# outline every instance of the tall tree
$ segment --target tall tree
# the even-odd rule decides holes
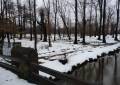
[[[42,7],[40,10],[41,22],[41,31],[42,31],[44,35],[43,40],[43,42],[47,42],[47,31],[45,23],[45,12],[43,11],[45,11]]]
[[[57,18],[58,6],[58,0],[53,0],[53,8],[54,12],[55,16],[54,14],[55,17],[54,20],[55,18],[54,23],[55,21],[54,32],[54,42],[56,39],[56,32],[57,22]]]
[[[85,44],[85,38],[86,26],[86,0],[84,0],[83,5],[83,39],[82,43]]]
[[[8,2],[10,1],[4,0],[3,0],[4,4],[5,12],[5,17],[7,23],[8,20]],[[6,31],[7,38],[8,42],[8,47],[10,47],[10,36],[9,32]],[[4,26],[7,28],[7,25]],[[3,20],[3,22],[4,22],[4,21]]]
[[[59,7],[58,11],[59,9],[59,14],[62,20],[64,27],[66,30],[68,39],[71,40],[71,38],[68,25],[66,15],[66,13],[67,9],[66,11],[67,5],[65,4],[62,3],[64,2],[59,2]],[[65,32],[65,31],[64,30],[64,32]]]
[[[103,15],[103,25],[102,29],[103,39],[103,43],[107,43],[106,42],[105,36],[106,37],[105,31],[106,19],[106,0],[104,0],[104,4]]]
[[[118,2],[117,7],[117,20],[115,32],[115,39],[117,42],[118,38],[118,32],[119,20],[119,15],[120,5],[119,7],[120,3],[120,0],[117,0],[117,4]]]
[[[97,36],[98,32],[98,11],[97,13],[98,4],[96,4],[94,5],[95,9],[95,36]]]
[[[1,0],[1,13],[0,14],[2,15],[0,15],[2,19],[3,13],[3,0]]]
[[[19,0],[17,0],[17,4],[18,16],[18,26],[20,35],[19,39],[22,39],[22,26],[21,28],[22,24],[21,21],[22,23],[22,15],[21,17],[22,13],[21,7],[22,9],[21,4]]]
[[[24,37],[26,37],[26,33],[25,32],[26,28],[25,24],[26,26],[26,6],[24,4],[23,11],[24,9],[23,18],[23,25]]]
[[[50,0],[48,0],[46,4],[48,5],[45,5],[45,1],[43,0],[44,4],[44,5],[46,9],[47,15],[46,13],[47,17],[46,22],[46,26],[48,30],[48,39],[49,47],[52,47],[51,40],[51,28],[50,17],[51,5]]]
[[[36,0],[34,0],[34,18],[33,22],[34,34],[35,41],[34,46],[34,47],[37,52],[37,36],[36,23]]]
[[[29,13],[30,17],[29,15],[30,19],[29,21],[30,23],[30,40],[32,41],[33,30],[32,25],[32,9],[31,4],[31,0],[28,1],[29,5]]]
[[[48,28],[47,26],[48,30],[48,33],[49,37],[48,35],[49,39],[48,37],[49,41],[48,40],[49,43],[49,47],[52,47],[51,40],[51,29],[50,16],[50,9],[51,11],[50,7],[51,9],[50,0],[48,0],[48,5],[47,12],[48,24]]]
[[[102,19],[103,15],[102,17],[103,13],[103,0],[98,0],[99,8],[100,12],[100,16],[99,27],[98,40],[102,39],[101,38],[101,34],[102,24]]]
[[[111,28],[110,24],[112,23],[112,19],[114,12],[112,7],[108,7],[108,12],[106,16],[107,18],[107,22],[106,26],[107,24],[106,29],[106,33],[108,34],[112,33],[110,32]],[[114,32],[114,31],[113,30],[113,32]]]
[[[92,34],[92,18],[93,6],[93,0],[91,0],[90,5],[90,10],[89,23],[89,35],[91,38]]]
[[[75,34],[74,32],[75,36],[74,44],[78,44],[77,39],[77,31],[78,19],[78,7],[77,0],[75,0]]]

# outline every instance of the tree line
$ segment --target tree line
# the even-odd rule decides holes
[[[50,47],[51,45],[52,47],[51,38],[52,36],[54,41],[56,41],[57,38],[55,37],[57,36],[61,39],[66,36],[67,36],[68,40],[74,39],[73,43],[76,44],[78,44],[78,37],[81,37],[82,39],[82,43],[85,44],[86,44],[86,40],[85,36],[98,36],[98,40],[102,40],[103,43],[106,43],[106,35],[109,34],[117,41],[118,41],[118,34],[120,33],[119,24],[119,10],[120,0],[115,0],[115,4],[111,4],[110,1],[112,0],[24,0],[24,2],[23,2],[20,0],[0,0],[0,19],[8,19],[15,24],[16,28],[16,32],[12,33],[7,33],[8,39],[10,35],[11,36],[16,37],[16,35],[19,35],[19,39],[21,39],[24,37],[26,37],[26,34],[30,34],[29,38],[32,42],[33,38],[35,41],[35,48],[36,50],[37,41],[38,39],[43,41],[44,42],[48,42]],[[42,1],[40,2],[44,4],[41,6],[39,6],[38,1]],[[40,39],[36,36],[39,35],[40,35]],[[9,29],[13,28],[12,27],[12,26],[8,28]],[[74,33],[74,37],[73,39],[73,35]]]

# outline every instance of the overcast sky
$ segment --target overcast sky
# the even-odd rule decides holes
[[[116,0],[107,0],[107,4],[109,7],[113,7],[116,3]],[[37,4],[37,8],[40,7],[44,6],[43,1],[43,0],[36,0]],[[74,23],[74,14],[73,10],[70,10],[70,15],[72,15],[68,17],[72,17],[71,18]],[[67,0],[68,1],[72,3],[73,5],[74,3],[74,1],[76,0]],[[21,4],[24,4],[26,0],[19,0],[23,3]],[[89,16],[89,12],[88,10],[88,13],[85,14],[88,14],[87,16]],[[62,0],[64,4],[64,1],[67,1],[65,0]],[[18,0],[13,0],[16,2]],[[48,0],[44,0],[46,1],[48,1]],[[51,1],[53,0],[50,0]],[[72,12],[71,13],[71,11],[72,11]],[[94,13],[94,12],[93,11],[93,13]],[[80,17],[79,18],[80,20]]]
[[[36,0],[37,2],[37,6],[43,6],[43,0]],[[111,4],[109,5],[114,5],[116,2],[116,0],[109,0],[107,1]],[[25,1],[26,0],[22,0],[20,1],[24,3]],[[67,0],[69,1],[73,1],[74,3],[74,0]],[[16,1],[18,0],[13,0]],[[44,0],[47,1],[49,0]],[[64,1],[65,0],[63,0],[63,1]]]
[[[44,5],[43,4],[43,0],[37,0],[37,4],[40,6]],[[116,0],[108,0],[108,2],[112,5],[114,5],[116,2]],[[75,1],[73,0],[67,0],[70,1]],[[48,0],[44,0],[46,1]],[[25,0],[23,0],[23,1],[24,1]],[[63,1],[64,1],[65,0],[63,0]]]

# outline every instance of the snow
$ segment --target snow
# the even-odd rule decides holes
[[[110,51],[112,51],[118,48],[119,46],[120,48],[120,43],[116,41],[114,41],[114,37],[113,39],[110,35],[106,36],[106,40],[107,44],[102,43],[102,41],[98,40],[97,41],[97,37],[92,37],[86,36],[86,40],[88,44],[89,43],[88,45],[82,45],[80,42],[81,41],[83,40],[80,38],[78,39],[79,41],[79,44],[75,45],[73,43],[73,38],[74,40],[73,36],[71,41],[66,40],[66,38],[62,38],[62,40],[58,40],[54,42],[52,42],[52,47],[50,47],[48,46],[48,42],[46,42],[38,41],[37,45],[38,57],[40,58],[39,61],[40,62],[42,63],[40,65],[56,70],[60,72],[67,72],[72,70],[72,67],[78,65],[76,64],[80,64],[87,60],[89,60],[89,58],[95,59],[103,53],[107,53],[106,54]],[[15,39],[16,42],[21,42],[23,47],[29,47],[34,48],[34,41],[30,41],[27,39],[23,39],[21,40]],[[58,61],[61,59],[65,59],[65,57],[66,57],[68,61],[64,66],[63,64]],[[51,76],[47,74],[42,72],[39,72],[39,74],[43,76],[49,77]],[[65,55],[60,55],[58,54],[63,54],[65,53],[69,53]],[[59,55],[57,56],[54,55]]]
[[[11,72],[4,69],[0,67],[0,85],[34,85],[36,84],[32,84],[24,80],[19,78],[18,76]]]
[[[120,42],[119,44],[116,44],[111,46],[103,47],[99,47],[91,49],[92,52],[90,52],[86,51],[82,53],[83,52],[78,52],[74,53],[74,55],[70,57],[66,58],[68,59],[68,63],[65,65],[62,64],[56,60],[57,61],[50,61],[42,64],[42,66],[43,66],[53,69],[53,67],[55,71],[56,70],[62,72],[66,72],[71,71],[73,65],[74,66],[78,64],[80,64],[87,60],[89,60],[89,58],[93,58],[93,59],[97,58],[97,56],[102,54],[104,52],[105,53],[109,53],[107,52],[112,51],[120,46]]]
[[[8,46],[8,43],[4,43],[3,48],[3,55],[9,56],[10,54],[11,56],[11,50],[13,46],[11,42],[11,47]],[[6,49],[7,49],[7,50],[6,51]]]

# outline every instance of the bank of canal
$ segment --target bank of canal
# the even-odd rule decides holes
[[[120,48],[115,51],[113,52],[108,53],[110,54],[104,54],[101,56],[99,56],[99,58],[95,60],[91,60],[86,62],[81,65],[78,65],[76,68],[75,66],[72,72],[69,72],[69,75],[71,75],[78,79],[83,80],[85,80],[87,82],[95,83],[95,85],[120,85]],[[75,85],[75,83],[73,83],[70,81],[60,81],[60,84],[63,85]]]

